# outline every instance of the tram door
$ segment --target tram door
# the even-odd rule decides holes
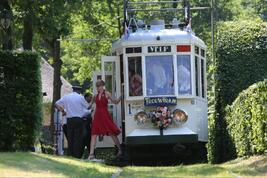
[[[121,96],[120,77],[120,64],[119,57],[117,56],[102,56],[101,61],[101,77],[105,82],[105,90],[110,92],[113,97],[117,98]],[[108,108],[109,112],[112,117],[115,124],[120,128],[121,128],[121,103],[117,104],[117,105],[110,102],[109,101]],[[97,143],[97,147],[113,147],[113,142],[111,138],[109,137],[105,137],[103,138],[99,137]],[[121,136],[119,136],[120,142],[121,140]]]

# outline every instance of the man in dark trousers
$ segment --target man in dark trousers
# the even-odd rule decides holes
[[[88,113],[85,113],[83,120],[84,124],[83,137],[84,144],[83,149],[86,147],[88,151],[88,153],[90,152],[90,148],[91,136],[91,129],[92,117],[91,112],[86,112]],[[87,92],[84,96],[85,100],[89,103],[90,103],[92,99],[92,95],[88,93]],[[90,107],[91,111],[93,110]]]
[[[63,113],[63,115],[66,115],[67,121],[67,129],[68,151],[68,155],[78,158],[81,158],[83,153],[83,122],[83,116],[85,112],[88,112],[89,105],[87,101],[85,100],[83,96],[80,95],[81,91],[81,87],[75,86],[73,88],[73,92],[63,97],[55,103],[55,107]]]

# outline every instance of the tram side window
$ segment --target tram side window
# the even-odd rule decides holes
[[[199,55],[199,47],[197,46],[195,46],[195,54]]]
[[[205,64],[203,59],[201,59],[201,83],[202,97],[205,98],[205,82],[204,84],[205,75],[204,77],[205,67],[204,66]]]
[[[129,77],[128,81],[129,85],[129,96],[142,96],[143,94],[142,76],[142,66],[141,57],[129,57],[128,60],[128,71]]]
[[[179,95],[188,95],[192,94],[191,77],[191,68],[190,55],[178,55],[177,58],[177,64],[178,82],[178,89]]]
[[[201,49],[201,57],[205,57],[205,50],[203,49]]]
[[[199,96],[199,92],[200,94],[199,89],[199,68],[198,61],[198,57],[195,57],[195,85],[196,89],[195,87],[196,92],[196,96]]]
[[[173,56],[169,55],[167,56],[146,56],[145,60],[146,70],[146,92],[148,96],[163,95],[174,95],[174,79],[173,60]]]

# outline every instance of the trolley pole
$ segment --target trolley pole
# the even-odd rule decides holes
[[[215,17],[216,11],[216,0],[211,0],[211,24],[212,40],[212,53],[211,55],[212,59],[212,63],[215,67],[216,64],[215,53],[215,36],[216,28],[215,30],[216,26],[216,15]],[[215,95],[215,86],[213,82],[212,91]],[[215,77],[214,70],[212,75],[213,81],[215,81]]]
[[[214,0],[211,0],[211,24],[212,38],[212,63],[215,64],[214,53],[214,45],[215,47],[214,42],[214,30],[215,32],[214,25]]]

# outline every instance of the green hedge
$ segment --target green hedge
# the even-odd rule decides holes
[[[222,162],[235,157],[236,156],[233,141],[227,131],[227,124],[225,118],[225,110],[226,106],[232,103],[241,91],[247,88],[254,83],[264,80],[267,76],[267,60],[266,58],[267,54],[266,43],[261,36],[266,35],[267,27],[267,23],[252,21],[237,21],[235,22],[225,22],[218,25],[216,53],[216,58],[214,71],[215,79],[215,92],[214,94],[215,98],[214,105],[209,108],[214,108],[214,112],[209,115],[209,132],[208,155],[209,162],[214,163]]]
[[[0,51],[0,115],[0,151],[27,150],[31,149],[35,142],[38,135],[41,124],[42,116],[41,102],[42,102],[41,82],[40,71],[40,58],[36,53],[30,52],[17,53],[13,52]]]
[[[234,142],[236,150],[238,156],[244,156],[256,154],[263,154],[267,149],[267,79],[262,82],[257,83],[240,93],[239,95],[232,105],[227,107],[226,112],[226,118],[229,132]]]

